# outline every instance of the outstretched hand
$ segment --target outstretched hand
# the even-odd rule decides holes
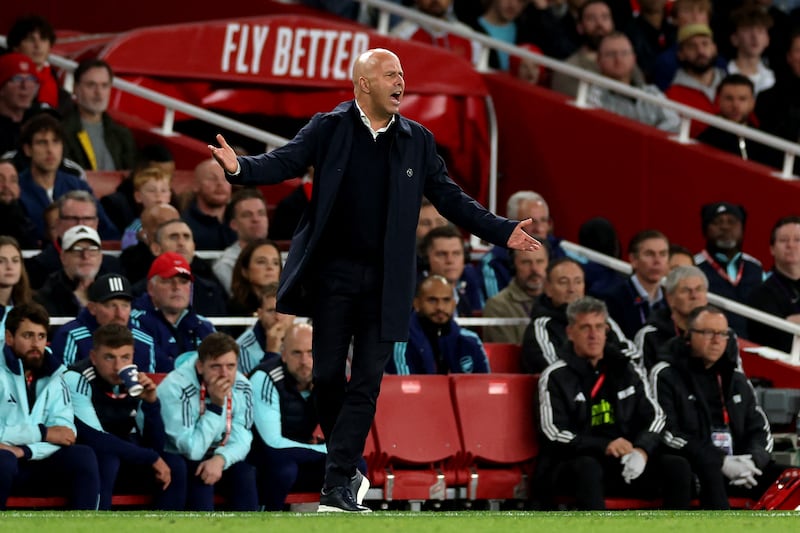
[[[220,146],[219,148],[212,145],[208,145],[212,156],[225,171],[229,174],[234,174],[238,168],[238,163],[236,158],[236,154],[232,147],[227,143],[222,134],[217,134],[216,139]]]
[[[531,217],[518,223],[508,240],[507,243],[508,248],[521,251],[530,251],[537,250],[542,246],[540,242],[524,230],[534,225]]]

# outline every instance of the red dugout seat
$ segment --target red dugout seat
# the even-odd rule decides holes
[[[529,375],[454,375],[450,376],[453,397],[466,460],[470,473],[467,494],[468,500],[528,499],[528,481],[533,461],[538,451],[534,423],[534,398],[538,377]]]
[[[455,486],[459,481],[457,466],[462,453],[456,419],[451,398],[448,377],[439,375],[424,375],[404,376],[386,375],[383,380],[374,425],[375,442],[385,461],[385,478],[382,485],[385,500],[407,500],[418,501],[447,499],[447,489]],[[378,484],[378,476],[372,479]]]
[[[521,346],[513,343],[487,343],[483,344],[489,361],[490,367],[492,373],[523,373],[520,361],[521,355]]]

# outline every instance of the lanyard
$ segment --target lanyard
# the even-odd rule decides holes
[[[601,373],[598,378],[593,387],[592,388],[590,396],[593,400],[597,395],[605,380],[605,374]]]
[[[225,434],[218,446],[224,446],[227,442],[230,436],[232,425],[232,391],[226,398],[226,427]],[[206,388],[203,382],[200,389],[200,417],[204,414],[206,409],[206,405],[205,401],[206,397]]]
[[[717,376],[718,388],[719,391],[724,425],[729,428],[729,414],[727,409],[725,400],[723,392],[723,388],[721,376],[719,372],[717,372]]]
[[[731,280],[727,273],[707,251],[708,250],[703,250],[703,253],[706,259],[709,263],[723,279],[727,280],[729,283],[735,287],[739,284],[741,280],[743,275],[743,271],[744,261],[740,261],[738,271],[735,280]]]

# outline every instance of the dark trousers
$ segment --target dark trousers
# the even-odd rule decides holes
[[[97,461],[93,449],[83,445],[74,445],[67,447],[63,447],[47,458],[39,460],[19,460],[10,452],[0,449],[0,509],[5,509],[7,500],[10,495],[41,496],[66,496],[70,509],[85,510],[97,510],[100,486]]]
[[[152,494],[154,498],[152,508],[160,510],[184,510],[186,502],[186,486],[187,480],[186,463],[181,456],[165,453],[161,455],[171,470],[171,483],[165,490],[155,479],[154,472],[151,465],[138,465],[122,462],[118,455],[96,452],[100,476],[100,510],[107,510],[111,508],[112,498],[113,493],[124,494]]]
[[[221,479],[214,485],[207,485],[195,473],[201,461],[193,461],[185,459],[187,475],[187,486],[186,509],[198,511],[214,511],[214,495],[216,491],[227,499],[226,508],[235,511],[254,511],[258,509],[255,467],[243,461],[233,464],[223,472]]]
[[[314,384],[317,396],[317,411],[328,449],[325,482],[325,488],[348,485],[362,456],[365,441],[373,420],[383,372],[393,347],[393,342],[381,340],[380,332],[381,318],[381,295],[383,274],[381,268],[347,261],[330,261],[317,276],[315,306],[313,314]],[[347,357],[351,339],[353,344],[350,379],[346,377]]]
[[[644,472],[628,486],[621,477],[622,467],[618,458],[583,455],[563,461],[556,465],[553,472],[557,494],[574,496],[578,509],[589,510],[605,510],[605,496],[617,496],[639,498],[651,498],[664,497],[664,509],[689,509],[693,479],[688,461],[680,456],[668,454],[659,454],[649,458]]]
[[[257,479],[259,502],[266,511],[279,511],[283,509],[286,498],[291,490],[300,491],[319,492],[322,486],[325,470],[326,454],[304,448],[273,448],[266,446],[260,446],[258,452],[254,448],[247,460],[257,467]]]
[[[694,474],[697,478],[699,485],[699,499],[701,508],[711,510],[726,510],[730,509],[727,491],[729,481],[723,474],[721,470],[722,461],[718,450],[709,444],[687,458]]]

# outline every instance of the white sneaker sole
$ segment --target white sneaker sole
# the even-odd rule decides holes
[[[373,511],[367,508],[361,511],[347,511],[341,508],[324,505],[320,505],[317,510],[318,513],[334,512],[341,513],[351,513],[355,514],[362,513],[368,513]]]

